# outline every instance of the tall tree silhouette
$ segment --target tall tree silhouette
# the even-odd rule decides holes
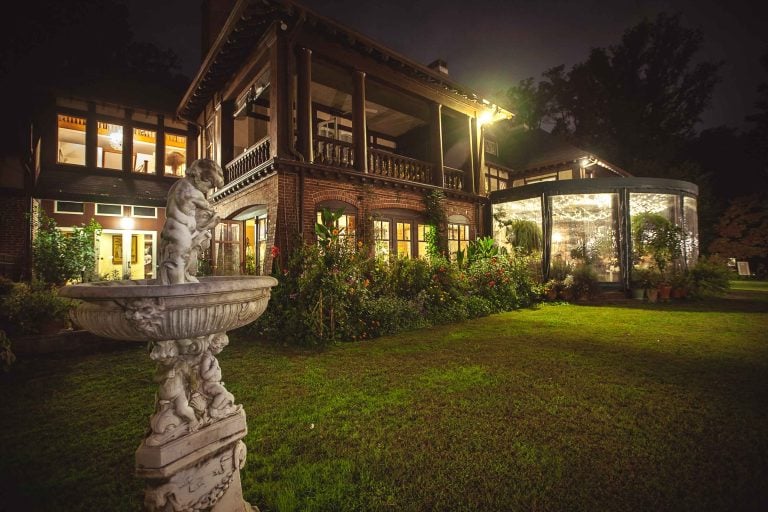
[[[702,32],[682,26],[679,14],[673,15],[662,13],[653,20],[645,20],[627,30],[618,45],[592,50],[586,61],[575,65],[567,73],[563,65],[547,70],[536,87],[530,78],[509,89],[510,99],[523,107],[524,121],[533,126],[540,124],[552,126],[552,131],[567,135],[574,142],[630,169],[640,167],[648,169],[671,162],[683,142],[694,136],[694,128],[710,101],[714,87],[718,81],[719,63],[695,62],[702,43]]]

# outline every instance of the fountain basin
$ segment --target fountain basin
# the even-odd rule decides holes
[[[63,296],[84,301],[70,312],[71,320],[79,327],[106,338],[131,341],[156,341],[191,338],[223,332],[243,326],[256,320],[266,309],[272,287],[277,285],[277,280],[268,276],[218,276],[199,278],[199,283],[186,283],[167,285],[156,284],[155,280],[130,280],[87,283],[63,287],[59,293]]]

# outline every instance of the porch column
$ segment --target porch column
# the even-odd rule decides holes
[[[443,148],[442,125],[442,105],[439,103],[431,103],[430,144],[431,161],[434,166],[432,174],[432,184],[440,187],[444,187],[444,165]]]
[[[476,151],[475,151],[477,166],[475,180],[475,190],[480,195],[486,195],[485,162],[485,153],[484,149],[485,135],[485,128],[475,120],[476,132]]]
[[[353,120],[354,165],[358,171],[368,173],[368,155],[367,146],[368,142],[366,121],[365,100],[366,95],[365,90],[365,72],[357,70],[354,73],[354,86],[352,102]]]
[[[100,162],[98,162],[98,122],[95,111],[95,106],[93,103],[89,103],[86,124],[86,166],[93,169],[99,166]]]
[[[165,168],[165,128],[164,124],[165,116],[161,114],[158,116],[158,120],[156,136],[157,137],[156,142],[157,145],[155,163],[155,169],[150,170],[148,171],[161,176],[164,174]]]
[[[305,161],[310,163],[314,161],[313,150],[312,102],[311,97],[311,59],[312,51],[307,48],[299,48],[299,60],[297,68],[298,81],[297,86],[297,151],[301,153],[304,157]]]
[[[275,34],[270,51],[269,122],[270,150],[272,158],[291,154],[288,150],[289,146],[292,142],[290,93],[289,60],[290,53],[284,32],[276,25],[274,28]]]
[[[122,121],[123,129],[122,156],[122,167],[123,171],[129,173],[133,172],[135,163],[133,161],[133,140],[132,113],[132,109],[126,109],[125,111],[124,120]]]
[[[467,115],[468,126],[467,134],[468,146],[468,159],[464,171],[464,191],[471,193],[475,193],[475,179],[476,171],[475,146],[474,142],[475,136],[475,124],[473,118]]]
[[[220,164],[222,168],[228,163],[232,161],[234,157],[234,118],[235,104],[234,100],[221,101],[220,108],[220,153]]]

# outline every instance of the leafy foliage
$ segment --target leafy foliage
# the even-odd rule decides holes
[[[62,285],[69,281],[90,280],[93,276],[96,264],[95,240],[101,231],[101,226],[92,218],[86,226],[72,228],[72,233],[65,233],[58,229],[56,223],[41,210],[39,217],[39,227],[32,244],[33,264],[34,274],[41,280],[52,285]]]
[[[569,135],[574,142],[628,168],[635,168],[640,161],[669,162],[682,141],[693,137],[693,128],[710,101],[713,89],[717,82],[720,64],[703,61],[697,55],[703,43],[700,31],[682,27],[680,15],[668,15],[662,13],[653,20],[646,19],[625,31],[619,44],[593,50],[584,62],[576,64],[567,73],[563,64],[543,72],[543,80],[535,87],[531,78],[510,89],[508,97],[523,108],[523,119],[528,126],[553,125],[553,132]]]
[[[17,283],[11,293],[0,300],[0,326],[6,331],[9,336],[41,334],[48,323],[65,325],[68,321],[69,310],[74,306],[74,301],[59,296],[55,289],[51,288],[44,283],[37,282],[32,284],[22,283]]]
[[[716,253],[726,257],[734,257],[739,259],[760,258],[768,258],[768,193],[758,193],[733,199],[717,224],[716,229],[717,237],[709,247],[710,253]]]
[[[680,258],[682,249],[681,247],[683,234],[682,228],[676,226],[662,215],[651,213],[642,213],[633,216],[631,220],[633,240],[634,259],[636,264],[646,255],[651,257],[663,280],[666,276],[665,273],[669,264]]]
[[[447,254],[448,249],[447,232],[447,217],[445,209],[445,194],[441,189],[436,189],[431,191],[424,196],[425,213],[429,227],[432,228],[427,231],[425,238],[428,256],[432,258],[441,256]]]
[[[8,372],[11,366],[17,358],[11,349],[11,342],[4,331],[0,329],[0,369],[4,372]]]
[[[282,270],[273,273],[280,283],[273,291],[267,312],[247,329],[274,339],[289,343],[321,347],[339,341],[362,340],[413,328],[456,321],[529,305],[538,297],[537,282],[526,257],[502,255],[491,239],[478,241],[471,265],[464,269],[440,256],[423,260],[398,257],[387,259],[371,257],[361,241],[357,246],[329,228],[335,215],[332,211],[328,216],[320,215],[328,223],[324,227],[316,226],[319,242],[316,246],[299,243]]]

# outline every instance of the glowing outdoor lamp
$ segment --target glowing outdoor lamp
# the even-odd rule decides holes
[[[130,217],[122,217],[120,220],[120,225],[121,229],[130,230],[134,228],[135,222],[134,224],[134,219]]]

